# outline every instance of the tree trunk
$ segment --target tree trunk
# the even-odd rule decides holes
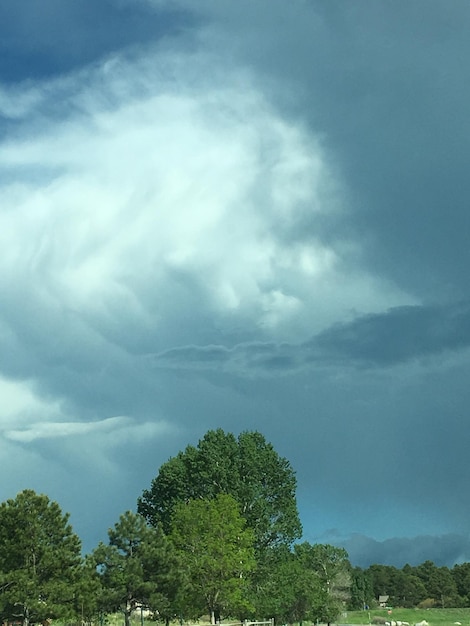
[[[131,619],[131,613],[132,613],[131,609],[126,608],[123,612],[124,614],[124,620],[125,626],[130,626],[131,622],[130,617]]]

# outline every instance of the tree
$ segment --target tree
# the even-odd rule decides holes
[[[58,504],[50,501],[46,495],[39,495],[31,490],[24,490],[14,498],[0,504],[0,586],[2,593],[0,597],[1,613],[5,618],[20,620],[26,626],[30,623],[48,619],[68,616],[73,612],[75,592],[81,573],[80,539],[73,532],[68,520],[68,514],[63,514]]]
[[[416,574],[422,581],[426,590],[428,598],[432,598],[435,602],[435,605],[440,608],[444,608],[447,606],[455,606],[458,602],[458,595],[456,583],[450,572],[449,568],[445,567],[438,567],[431,561],[427,560],[416,568]]]
[[[394,566],[378,564],[373,564],[368,568],[367,572],[371,579],[374,596],[377,600],[381,596],[387,596],[394,598],[395,594],[396,582],[399,570]]]
[[[460,599],[461,606],[468,606],[470,603],[470,563],[466,562],[467,563],[458,564],[453,567],[451,571],[452,576],[455,582]]]
[[[294,472],[289,462],[278,455],[274,449],[259,432],[243,432],[237,439],[233,434],[218,430],[208,431],[197,447],[190,446],[161,466],[158,475],[153,479],[150,489],[144,491],[138,502],[138,511],[153,525],[162,524],[165,532],[171,531],[174,510],[179,503],[197,499],[212,499],[223,493],[231,495],[237,501],[242,515],[254,533],[257,554],[277,545],[289,545],[301,536],[302,531],[296,503],[296,481]]]
[[[351,582],[350,573],[351,568],[346,550],[327,544],[311,544],[305,542],[294,547],[295,553],[305,569],[315,572],[319,582],[320,591],[315,598],[315,603],[311,611],[311,619],[329,623],[335,620],[349,599]]]
[[[350,610],[363,610],[367,607],[372,605],[374,598],[371,576],[368,572],[366,572],[359,567],[356,567],[351,570],[351,582],[349,606]]]
[[[101,578],[103,590],[101,600],[101,605],[105,612],[119,611],[123,613],[126,626],[129,626],[132,612],[139,608],[148,608],[169,619],[174,613],[172,604],[176,603],[177,593],[181,580],[181,568],[171,545],[160,528],[150,528],[142,516],[128,511],[122,515],[114,527],[108,531],[109,545],[100,543],[93,553],[92,558]]]
[[[393,584],[393,592],[390,597],[391,603],[395,606],[400,606],[410,608],[416,606],[427,597],[427,593],[424,584],[416,574],[414,568],[407,564],[400,570],[395,573]]]
[[[75,588],[74,599],[74,614],[79,617],[82,625],[87,624],[91,626],[102,613],[101,608],[102,588],[100,578],[96,570],[96,566],[91,556],[87,554],[82,568],[80,577]]]
[[[314,621],[314,608],[321,593],[321,587],[319,579],[315,571],[308,567],[297,551],[293,552],[284,546],[271,550],[264,564],[262,577],[260,576],[255,592],[254,602],[257,610],[257,614],[273,617],[276,623],[290,623],[301,622],[306,619]]]
[[[191,500],[186,504],[181,502],[174,508],[171,539],[183,556],[191,583],[188,596],[190,607],[199,611],[198,617],[206,610],[210,613],[212,625],[220,615],[238,615],[249,609],[247,598],[247,578],[255,565],[253,544],[254,538],[252,530],[247,528],[245,521],[239,512],[238,505],[231,495],[219,494],[212,499],[203,499]]]

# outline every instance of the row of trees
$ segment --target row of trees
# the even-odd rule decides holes
[[[163,621],[196,619],[208,613],[213,623],[222,618],[273,618],[282,623],[306,620],[332,622],[346,605],[361,608],[382,594],[388,594],[396,605],[429,596],[431,575],[424,593],[416,581],[424,582],[425,563],[420,572],[406,571],[407,586],[397,587],[399,578],[383,565],[363,570],[351,568],[345,549],[323,544],[297,543],[302,533],[296,502],[296,479],[290,463],[279,455],[259,432],[246,432],[237,437],[220,429],[207,433],[197,446],[190,446],[164,464],[150,486],[137,501],[137,512],[125,512],[109,531],[107,543],[101,543],[88,555],[82,557],[80,542],[58,504],[28,489],[0,505],[0,618],[22,622],[26,626],[49,619],[69,617],[92,622],[107,613],[121,611],[128,626],[133,611],[148,609],[156,619]],[[438,587],[431,597],[444,604],[450,596]],[[470,581],[461,569],[461,590]]]
[[[4,619],[19,620],[26,626],[53,618],[74,616],[90,622],[105,613],[121,611],[128,626],[133,611],[147,609],[157,618],[168,623],[172,619],[194,619],[209,613],[212,622],[228,616],[241,619],[264,616],[284,622],[305,619],[329,621],[335,617],[347,596],[349,582],[347,553],[342,549],[323,545],[295,544],[302,532],[296,501],[296,479],[290,463],[279,455],[259,432],[246,432],[236,437],[219,429],[207,433],[197,446],[190,446],[164,464],[148,490],[137,500],[137,512],[125,512],[108,533],[108,543],[100,543],[90,554],[82,557],[79,539],[56,503],[28,489],[0,505],[0,614]]]
[[[379,596],[388,596],[387,603],[392,606],[432,608],[461,607],[470,607],[470,563],[457,564],[452,568],[436,566],[433,562],[428,560],[417,566],[406,565],[400,569],[393,566],[375,564],[366,569],[355,568],[351,570],[351,589],[350,604],[351,608],[360,609],[367,605],[372,606]]]

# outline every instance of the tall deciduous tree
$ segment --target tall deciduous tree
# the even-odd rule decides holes
[[[210,613],[212,625],[220,615],[239,615],[248,609],[247,594],[247,577],[254,567],[253,533],[239,512],[238,505],[231,495],[219,494],[215,498],[191,500],[187,503],[179,503],[174,509],[171,539],[184,557],[190,580],[190,592],[188,599],[193,609],[200,608],[200,615],[206,610]]]
[[[143,517],[128,511],[122,515],[114,527],[108,531],[109,545],[100,543],[93,553],[92,557],[101,577],[103,589],[101,603],[104,611],[122,611],[126,626],[129,626],[132,612],[139,608],[147,608],[154,611],[158,611],[160,615],[166,617],[173,614],[172,603],[176,602],[177,591],[181,580],[181,569],[171,543],[167,539],[160,528],[150,528]]]
[[[75,592],[81,571],[80,540],[74,533],[68,521],[68,514],[63,514],[58,504],[49,500],[46,495],[39,495],[31,490],[25,490],[17,495],[15,499],[10,499],[0,505],[0,587],[2,591],[0,598],[2,616],[21,620],[25,626],[32,622],[65,616],[73,612]]]
[[[158,475],[153,479],[150,489],[144,491],[138,502],[138,511],[153,525],[161,523],[167,533],[171,529],[174,510],[177,504],[192,499],[211,499],[222,493],[229,494],[238,502],[242,516],[254,533],[257,554],[278,545],[289,545],[301,536],[302,530],[296,503],[296,478],[290,463],[278,454],[259,432],[244,432],[237,438],[232,434],[219,429],[207,432],[197,447],[190,446],[161,466]]]

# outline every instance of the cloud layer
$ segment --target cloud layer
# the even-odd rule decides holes
[[[376,2],[344,3],[222,2],[113,2],[69,8],[47,0],[40,18],[9,3],[0,8],[0,33],[8,27],[18,38],[3,38],[6,62],[0,62],[0,433],[0,455],[5,465],[22,454],[22,466],[0,493],[4,499],[27,487],[48,493],[71,511],[88,549],[137,498],[166,459],[213,428],[260,430],[295,466],[306,539],[312,540],[334,527],[357,559],[381,558],[402,546],[418,555],[435,548],[428,557],[448,562],[467,555],[466,523],[470,509],[460,496],[470,478],[466,463],[470,317],[467,179],[463,157],[468,152],[466,71],[468,10],[438,2],[422,11],[402,2],[378,10]],[[108,23],[106,31],[87,25],[87,15]],[[70,47],[64,45],[65,33],[74,33]]]

